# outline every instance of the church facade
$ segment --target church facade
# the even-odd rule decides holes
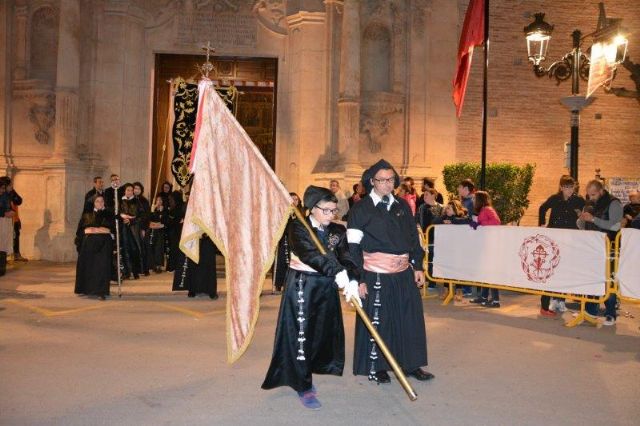
[[[23,255],[35,259],[72,260],[75,256],[73,240],[84,197],[94,175],[119,174],[123,182],[151,182],[158,171],[152,167],[155,56],[162,54],[202,54],[202,46],[210,41],[216,56],[235,58],[273,58],[277,60],[275,120],[275,172],[291,191],[301,192],[310,183],[325,185],[334,177],[347,189],[360,178],[363,169],[380,158],[388,159],[404,176],[436,178],[440,190],[442,166],[458,161],[479,161],[481,118],[481,48],[477,52],[462,118],[457,120],[451,97],[451,82],[454,74],[459,32],[469,0],[11,0],[0,3],[0,80],[0,142],[0,167],[14,178],[16,188],[25,200],[21,210]],[[597,9],[593,2],[518,1],[492,2],[492,74],[490,78],[489,161],[536,162],[537,170],[528,220],[533,224],[538,201],[555,190],[558,177],[565,172],[562,147],[569,137],[569,115],[559,103],[558,86],[534,77],[527,62],[522,28],[542,4],[560,32],[570,32],[572,26],[596,27]],[[597,167],[610,176],[637,177],[637,149],[640,144],[640,110],[637,100],[602,94],[582,120],[581,181],[589,180]],[[623,17],[629,28],[639,28],[640,14],[627,0],[608,1],[608,12]],[[630,57],[640,52],[637,32],[629,38]],[[561,56],[566,41],[558,37],[550,54]],[[626,70],[617,77],[623,83],[630,81]],[[568,7],[564,3],[579,3],[581,7]]]

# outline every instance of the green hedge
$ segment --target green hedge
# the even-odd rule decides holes
[[[535,165],[529,164],[518,166],[506,163],[493,163],[486,166],[486,189],[491,196],[494,207],[497,211],[503,224],[518,223],[529,205],[528,197],[531,187],[535,170]],[[443,171],[444,183],[450,198],[457,198],[457,188],[460,182],[467,178],[471,178],[479,189],[481,166],[476,163],[456,163],[445,166]]]

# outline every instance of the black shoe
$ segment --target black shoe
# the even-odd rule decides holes
[[[215,300],[216,300],[220,297],[216,294],[211,294],[209,295],[210,299]]]
[[[477,298],[470,300],[470,303],[479,304],[483,304],[487,302],[487,299],[481,297],[477,297]]]
[[[138,274],[134,274],[133,277],[134,280],[136,280],[140,279],[140,276]]]
[[[196,296],[195,292],[190,292],[192,291],[188,292],[188,297],[193,298]]]
[[[481,303],[482,306],[490,308],[500,308],[500,306],[501,306],[499,301],[486,301]]]
[[[150,272],[149,271],[145,271],[144,274],[144,276],[150,276]]]
[[[390,377],[386,371],[379,371],[372,375],[369,375],[369,380],[377,382],[378,384],[383,383],[390,383]]]
[[[435,377],[433,374],[425,371],[420,368],[406,374],[409,376],[411,376],[415,378],[420,381],[426,381],[434,379]]]
[[[157,274],[161,273],[163,272],[161,268],[159,267],[158,267],[153,271]]]

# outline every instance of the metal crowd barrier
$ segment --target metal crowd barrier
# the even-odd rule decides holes
[[[611,294],[618,294],[617,281],[613,279],[611,264],[611,252],[612,244],[607,236],[605,240],[607,253],[609,253],[605,267],[605,274],[602,284],[606,286],[604,295],[599,297],[568,293],[553,292],[491,283],[480,282],[450,279],[443,277],[433,277],[429,272],[429,268],[428,253],[425,254],[424,265],[425,275],[429,281],[440,283],[448,287],[448,293],[442,303],[443,306],[448,305],[455,296],[455,286],[470,286],[483,287],[516,292],[534,295],[556,297],[569,299],[580,303],[580,310],[575,318],[564,324],[568,327],[574,327],[585,321],[594,325],[598,323],[595,318],[587,314],[585,307],[586,303],[602,303],[608,299]],[[434,250],[433,244],[429,239],[430,230],[437,225],[430,225],[424,233],[420,232],[425,250]],[[619,261],[619,248],[620,234],[617,235],[615,248],[616,248],[613,258],[616,271]],[[426,284],[423,293],[423,298],[433,298],[438,296],[427,296]]]
[[[620,288],[618,277],[618,273],[620,264],[621,242],[622,232],[618,232],[615,239],[614,246],[614,257],[613,255],[614,263],[614,274],[613,276],[614,280],[615,292],[620,300],[627,302],[634,303],[640,303],[640,299],[635,298],[621,295]]]

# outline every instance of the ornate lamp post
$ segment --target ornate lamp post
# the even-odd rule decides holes
[[[524,28],[529,58],[533,65],[534,74],[538,77],[547,76],[556,80],[558,85],[570,78],[572,85],[572,96],[564,97],[561,102],[571,111],[570,175],[578,181],[578,160],[580,111],[593,102],[596,98],[579,95],[580,79],[588,81],[589,77],[590,63],[589,58],[582,52],[581,45],[585,38],[591,36],[595,39],[592,49],[596,46],[604,50],[604,57],[608,66],[614,67],[623,61],[626,54],[627,42],[626,38],[622,36],[620,27],[621,19],[614,19],[606,18],[603,3],[599,3],[600,14],[596,31],[583,37],[581,30],[575,30],[572,34],[573,48],[559,60],[553,63],[547,69],[540,65],[545,59],[554,26],[544,21],[545,13],[535,13],[533,22]]]

